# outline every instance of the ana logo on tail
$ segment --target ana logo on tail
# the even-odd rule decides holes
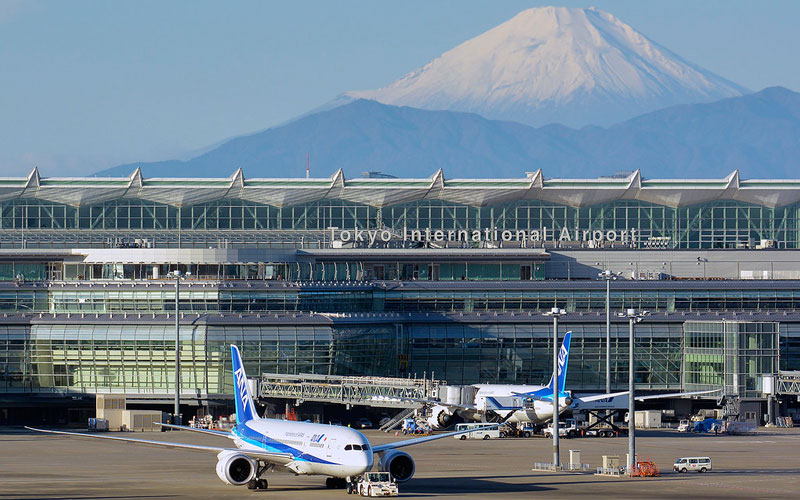
[[[235,375],[237,387],[237,392],[243,409],[247,408],[249,404],[249,396],[247,390],[247,380],[246,375],[243,368],[240,368],[235,371]]]
[[[569,352],[572,332],[568,331],[565,336],[560,349],[558,357],[558,390],[562,393],[565,389],[565,384],[568,365]]]
[[[565,387],[565,382],[568,365],[569,352],[572,332],[568,331],[565,336],[558,354],[558,364],[557,368],[558,380],[558,387],[559,391],[564,391]],[[546,387],[552,390],[554,382],[552,375],[550,380]]]
[[[241,423],[258,418],[253,402],[248,390],[247,378],[239,350],[235,345],[231,345],[232,365],[234,374],[237,423]]]

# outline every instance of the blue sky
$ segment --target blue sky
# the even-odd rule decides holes
[[[800,33],[795,24],[800,15],[800,1],[663,1],[619,0],[576,2],[446,0],[393,2],[373,0],[327,1],[88,1],[0,0],[0,175],[24,175],[36,164],[45,176],[84,175],[121,163],[177,158],[233,136],[268,128],[322,105],[344,91],[381,87],[447,50],[533,6],[596,7],[611,13],[652,39],[689,60],[753,90],[777,84],[800,91],[800,65],[796,64]]]

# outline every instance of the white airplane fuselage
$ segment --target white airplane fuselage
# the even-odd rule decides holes
[[[528,423],[543,423],[551,420],[553,416],[552,394],[548,394],[550,401],[535,400],[526,402],[523,394],[536,394],[540,397],[544,396],[543,392],[548,388],[546,386],[532,385],[515,385],[482,384],[474,386],[479,389],[475,395],[475,405],[479,412],[493,411],[509,423],[521,424]],[[565,400],[568,395],[561,393],[559,397],[559,415],[569,408],[569,401]]]
[[[236,426],[232,431],[236,438],[234,442],[238,448],[249,450],[265,450],[270,452],[291,454],[294,458],[287,467],[297,474],[316,474],[342,478],[359,475],[372,468],[373,462],[373,452],[367,438],[359,431],[345,427],[304,422],[265,419],[247,421]]]

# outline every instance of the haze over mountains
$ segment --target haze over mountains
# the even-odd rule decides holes
[[[347,177],[357,177],[364,171],[379,171],[401,177],[427,177],[441,167],[447,177],[523,177],[525,172],[542,168],[546,177],[586,178],[639,169],[649,178],[721,178],[737,168],[743,178],[797,178],[800,147],[800,94],[776,86],[751,95],[739,86],[687,62],[649,40],[609,14],[590,9],[543,8],[526,10],[511,20],[451,50],[419,70],[380,90],[348,93],[325,107],[281,126],[230,140],[189,160],[128,164],[101,171],[97,175],[128,176],[137,166],[149,177],[226,177],[241,167],[247,177],[300,177],[305,174],[306,154],[310,152],[312,177],[326,177],[342,167]],[[644,112],[651,111],[612,125],[570,128],[563,123],[609,123],[614,117]],[[513,118],[530,123],[560,122],[537,128],[520,122],[494,120],[490,117]],[[476,110],[479,114],[456,111],[460,109]]]
[[[582,178],[613,174],[617,171],[640,169],[649,178],[721,178],[738,168],[743,178],[797,178],[800,153],[800,94],[778,87],[750,95],[722,100],[715,103],[677,106],[650,113],[608,128],[588,127],[577,130],[558,125],[536,128],[512,122],[491,121],[474,114],[390,106],[362,99],[324,112],[313,114],[283,126],[233,140],[192,160],[123,165],[103,172],[98,175],[127,176],[139,165],[145,176],[228,177],[240,166],[248,177],[302,177],[305,172],[306,151],[310,151],[313,177],[325,177],[342,167],[347,177],[359,177],[361,172],[377,170],[402,177],[427,177],[442,167],[447,177],[524,177],[524,172],[542,168],[546,177]]]

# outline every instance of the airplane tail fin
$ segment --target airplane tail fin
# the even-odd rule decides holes
[[[236,345],[231,345],[232,365],[234,377],[234,386],[235,396],[234,394],[237,424],[241,424],[251,420],[259,419],[250,391],[247,378],[240,353]]]
[[[572,332],[570,331],[566,333],[561,346],[558,357],[558,388],[559,392],[563,392],[565,390],[565,386],[567,371],[571,336]],[[553,388],[553,377],[551,377],[547,387],[551,392]]]

